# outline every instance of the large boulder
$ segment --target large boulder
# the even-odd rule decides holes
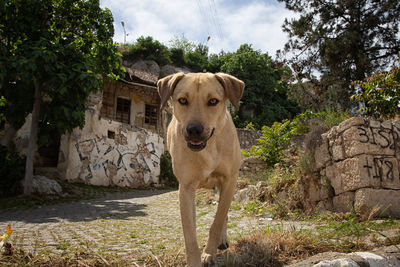
[[[161,67],[160,74],[160,78],[176,73],[181,72],[185,73],[189,73],[192,72],[189,68],[183,67],[178,67],[171,65],[165,65]]]
[[[132,68],[130,69],[135,69],[143,71],[149,73],[158,77],[160,74],[160,68],[158,64],[153,60],[141,60],[137,61],[128,67]]]

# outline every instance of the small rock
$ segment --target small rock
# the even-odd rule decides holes
[[[32,185],[32,189],[33,193],[43,194],[48,195],[61,195],[62,191],[62,188],[59,183],[44,176],[42,176],[38,175],[33,177]]]
[[[313,267],[359,267],[359,265],[354,261],[350,259],[342,258],[344,259],[338,259],[329,261],[327,260],[322,261],[317,264],[313,265]]]

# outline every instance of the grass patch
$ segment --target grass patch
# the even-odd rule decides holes
[[[311,236],[307,233],[300,231],[282,231],[276,228],[267,228],[269,229],[260,230],[235,242],[228,250],[220,256],[218,260],[220,266],[281,266],[288,263],[294,259],[301,259],[322,252],[328,251],[334,247],[329,244],[323,242],[317,238]]]
[[[260,229],[234,242],[228,250],[218,256],[218,262],[219,266],[280,266],[291,263],[292,261],[305,259],[313,255],[324,252],[345,252],[363,251],[371,249],[377,245],[366,241],[373,235],[378,235],[387,241],[380,245],[394,245],[400,251],[400,221],[390,219],[375,221],[369,221],[359,222],[357,217],[352,217],[347,220],[340,222],[332,222],[326,225],[320,226],[313,230],[308,230],[292,228],[285,232],[280,225]],[[397,229],[397,234],[393,237],[386,236],[383,231],[388,229]]]

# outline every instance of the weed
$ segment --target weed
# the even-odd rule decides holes
[[[230,207],[231,210],[235,210],[236,211],[241,210],[241,206],[242,207],[239,203],[232,203]]]
[[[164,244],[159,244],[155,247],[160,250],[161,250],[166,248]]]
[[[135,233],[131,233],[130,236],[132,239],[136,238],[139,236]]]
[[[175,187],[179,186],[178,185],[178,181],[173,172],[172,164],[172,160],[170,155],[168,151],[165,151],[163,155],[160,158],[160,173],[159,177],[162,182],[168,186]]]
[[[56,245],[56,249],[61,250],[67,250],[70,246],[71,245],[69,241],[67,240],[63,240],[58,244]]]

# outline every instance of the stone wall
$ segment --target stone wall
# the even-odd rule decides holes
[[[237,132],[240,144],[241,149],[245,149],[246,150],[250,149],[253,145],[257,145],[260,143],[256,140],[260,138],[262,134],[261,131],[252,130],[242,129],[237,129]]]
[[[257,175],[268,170],[267,166],[265,162],[257,157],[253,156],[251,157],[244,157],[240,169],[240,174],[241,176],[252,175]]]
[[[399,172],[400,148],[400,121],[392,122],[388,121],[382,122],[366,118],[354,117],[333,128],[326,133],[322,135],[322,143],[314,150],[315,166],[318,178],[311,181],[308,191],[311,202],[319,209],[326,209],[343,212],[347,212],[353,209],[358,212],[368,213],[377,208],[377,213],[384,211],[386,215],[400,217],[400,176]]]

